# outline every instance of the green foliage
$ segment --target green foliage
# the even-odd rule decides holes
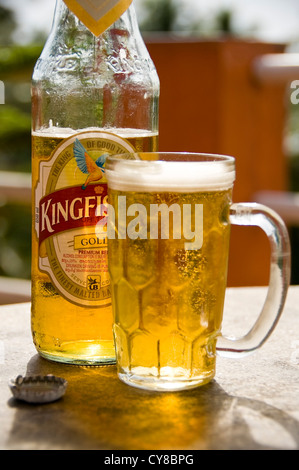
[[[22,134],[30,132],[31,126],[31,115],[18,109],[17,107],[9,105],[4,105],[0,107],[0,138],[2,142],[12,137],[15,138],[18,134]]]
[[[15,205],[7,204],[1,198],[1,191],[0,193],[0,276],[9,276],[28,279],[30,278],[31,239],[31,207],[27,205]],[[0,105],[0,170],[17,171],[21,171],[30,172],[31,166],[31,119],[30,112],[21,111],[17,106],[9,105]]]
[[[0,104],[0,170],[30,172],[31,166],[31,110],[30,83],[33,67],[41,51],[41,45],[20,46],[12,43],[12,35],[16,25],[13,14],[10,10],[0,6],[0,78],[5,84],[5,104]],[[0,276],[14,277],[28,279],[30,278],[31,264],[31,206],[20,204],[16,205],[7,203],[1,196],[0,191]]]
[[[17,171],[30,172],[31,166],[31,118],[30,114],[25,113],[12,106],[0,105],[0,171]]]
[[[219,12],[216,17],[216,23],[215,27],[216,31],[220,31],[227,34],[232,34],[233,32],[232,19],[232,11],[224,9]]]
[[[13,45],[5,47],[0,47],[0,76],[2,80],[6,78],[12,78],[16,79],[19,75],[25,78],[25,76],[30,77],[35,63],[41,52],[42,48],[40,44],[34,44],[32,45],[21,46],[17,45]]]
[[[145,0],[143,5],[147,13],[146,19],[140,24],[140,29],[144,31],[173,31],[176,20],[179,12],[178,5],[172,0],[163,0],[155,1],[149,0]]]
[[[217,11],[215,15],[208,19],[196,18],[191,8],[185,5],[183,0],[143,0],[142,7],[145,13],[145,19],[140,22],[140,30],[146,32],[183,32],[189,34],[194,34],[208,36],[215,36],[221,34],[237,35],[233,25],[233,11],[225,8]]]
[[[12,11],[0,5],[0,43],[1,45],[10,44],[11,42],[11,37],[16,25],[15,19],[13,14]]]
[[[24,205],[17,205],[5,204],[1,207],[0,203],[0,244],[1,248],[0,253],[0,276],[4,276],[28,279],[30,278],[31,264],[31,210],[30,206]]]

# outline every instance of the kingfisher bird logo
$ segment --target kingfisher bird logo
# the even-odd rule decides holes
[[[82,173],[87,175],[87,178],[85,182],[82,187],[83,190],[85,190],[89,183],[100,181],[103,177],[105,172],[104,168],[106,160],[109,155],[108,154],[104,154],[95,161],[93,160],[84,147],[78,139],[76,139],[74,145],[74,156],[76,160],[78,167]]]

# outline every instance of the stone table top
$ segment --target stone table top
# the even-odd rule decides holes
[[[299,286],[292,286],[289,291],[285,308],[278,325],[265,345],[253,355],[238,359],[218,358],[216,376],[212,382],[204,386],[184,392],[160,393],[143,391],[124,384],[118,379],[115,366],[87,367],[66,365],[53,363],[39,357],[32,342],[30,327],[30,303],[0,306],[1,333],[0,337],[0,449],[5,450],[78,450],[220,450],[275,449],[294,450],[299,448]],[[258,314],[266,295],[266,288],[261,287],[253,288],[227,288],[223,329],[224,334],[241,334],[247,331]],[[68,382],[67,392],[60,401],[44,405],[31,405],[14,399],[8,386],[9,379],[25,374],[40,375],[53,374],[65,378]]]

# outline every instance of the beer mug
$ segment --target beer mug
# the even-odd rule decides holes
[[[123,382],[139,388],[156,391],[171,391],[192,388],[209,382],[215,375],[216,354],[233,357],[249,354],[261,346],[269,336],[281,315],[289,285],[290,271],[290,249],[287,229],[278,215],[267,207],[254,203],[232,203],[232,191],[235,178],[235,161],[233,157],[216,155],[177,153],[135,153],[107,157],[105,169],[108,185],[108,203],[105,207],[107,216],[99,222],[98,233],[108,237],[108,262],[111,284],[113,315],[113,328],[116,352],[118,376]],[[221,328],[226,287],[230,232],[231,224],[259,226],[271,241],[271,273],[266,301],[256,322],[248,334],[241,338],[234,339],[221,335]]]

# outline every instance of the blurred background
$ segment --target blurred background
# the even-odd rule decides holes
[[[206,85],[212,82],[216,95],[219,83],[224,83],[222,96],[219,91],[218,101],[224,106],[230,95],[227,106],[238,99],[238,95],[234,96],[233,91],[241,83],[242,93],[247,93],[241,82],[234,80],[235,76],[241,77],[239,70],[247,53],[249,61],[259,54],[270,52],[299,52],[299,0],[176,0],[134,0],[140,27],[156,65],[161,79],[161,127],[167,119],[167,92],[167,71],[165,64],[168,47],[177,47],[182,44],[184,57],[197,44],[197,56],[189,59],[205,66],[205,59],[209,65],[214,53],[218,65],[204,75],[195,77],[199,96],[212,92]],[[0,106],[0,277],[30,280],[31,234],[31,211],[27,193],[17,201],[7,195],[9,191],[1,191],[1,184],[28,184],[30,176],[31,143],[30,134],[31,123],[30,82],[32,71],[51,27],[56,0],[0,0],[0,80],[5,84],[5,103]],[[291,102],[290,82],[265,85],[263,81],[262,92],[255,89],[254,99],[259,99],[263,106],[263,113],[259,112],[258,121],[259,131],[265,126],[265,135],[271,148],[271,139],[266,129],[268,121],[277,111],[279,125],[274,123],[273,136],[280,132],[283,137],[280,151],[283,155],[284,162],[277,161],[277,173],[281,173],[281,164],[286,172],[286,182],[261,185],[256,190],[276,189],[299,193],[299,104]],[[288,225],[291,237],[293,254],[292,269],[292,284],[299,284],[299,231],[296,221],[292,220]],[[226,139],[226,144],[209,144],[216,139],[211,135],[211,140],[202,138],[185,150],[219,152],[226,153],[239,150]],[[219,134],[224,135],[229,125],[230,115],[222,114],[215,123],[210,117],[211,134],[216,129]],[[243,113],[248,119],[242,127],[251,126],[255,119],[254,114],[248,117],[249,110],[244,106]],[[198,120],[190,131],[194,134],[202,122],[201,110],[197,110]],[[254,281],[244,280],[239,283],[263,284],[263,279],[254,274]],[[176,142],[171,150],[183,150],[181,142]],[[249,78],[245,85],[250,88],[248,94],[252,92],[253,82]],[[168,141],[161,135],[162,151]],[[231,277],[231,285],[238,285],[236,278]],[[181,74],[184,70],[177,68],[177,75]],[[169,77],[171,64],[167,62]],[[256,149],[250,144],[253,155]],[[240,189],[236,197],[243,195]],[[184,97],[192,103],[192,98]],[[187,133],[183,140],[189,139]],[[248,144],[243,140],[243,147]],[[264,146],[267,150],[267,140]]]

